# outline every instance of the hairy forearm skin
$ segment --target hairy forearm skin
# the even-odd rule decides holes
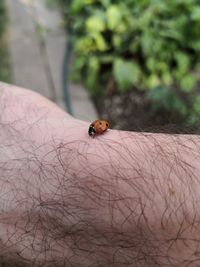
[[[4,266],[106,266],[200,266],[200,224],[200,166],[200,136],[191,136],[135,133],[109,130],[106,134],[92,138],[87,135],[88,124],[74,119],[40,96],[1,84],[0,89],[1,94],[0,105],[1,114],[0,121],[0,248],[0,260]]]

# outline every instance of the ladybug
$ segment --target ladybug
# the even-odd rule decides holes
[[[109,127],[109,122],[106,120],[96,120],[90,124],[88,131],[89,136],[92,136],[104,133]]]

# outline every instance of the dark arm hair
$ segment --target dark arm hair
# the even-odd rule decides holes
[[[11,108],[7,105],[1,118],[0,127],[1,131],[0,138],[0,260],[1,266],[68,266],[93,267],[108,266],[199,266],[199,243],[200,239],[199,230],[199,191],[200,169],[199,165],[200,151],[200,136],[184,135],[173,135],[123,132],[110,130],[103,135],[91,139],[87,134],[88,124],[68,117],[51,108],[44,108],[44,103],[38,108],[33,100],[33,108],[25,113],[19,113],[9,115]]]

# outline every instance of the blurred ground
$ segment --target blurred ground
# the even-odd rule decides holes
[[[10,19],[10,42],[11,62],[13,74],[13,84],[34,90],[47,97],[58,104],[61,108],[65,109],[65,105],[62,88],[62,66],[66,42],[66,35],[64,30],[61,26],[62,19],[58,10],[54,10],[48,9],[44,0],[7,0],[8,11]],[[72,104],[73,115],[77,118],[85,120],[92,120],[97,117],[97,113],[84,88],[78,85],[70,84],[70,97]]]

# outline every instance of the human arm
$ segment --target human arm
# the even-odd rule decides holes
[[[0,258],[6,262],[18,262],[26,266],[60,266],[117,266],[197,266],[199,255],[199,221],[200,171],[199,167],[200,149],[200,140],[198,136],[170,135],[126,132],[110,130],[103,135],[92,138],[87,135],[89,123],[77,120],[70,116],[48,100],[32,92],[3,84],[0,87],[0,108],[1,112],[0,125],[0,156],[0,209],[0,235],[1,241]]]

